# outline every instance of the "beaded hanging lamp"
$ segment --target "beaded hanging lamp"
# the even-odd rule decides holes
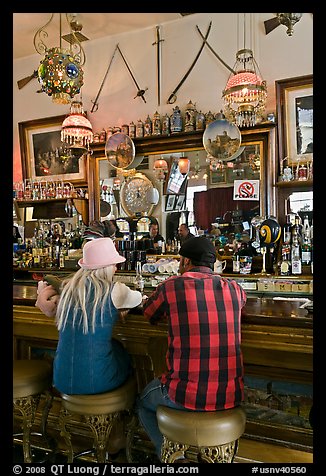
[[[244,48],[239,50],[236,54],[236,61],[232,72],[229,77],[225,88],[222,93],[222,97],[225,103],[224,111],[226,118],[240,127],[246,126],[247,127],[254,126],[262,114],[266,107],[267,93],[266,81],[262,79],[258,65],[254,58],[252,50],[245,47],[246,36],[245,25],[246,27],[245,13],[244,15]]]
[[[67,143],[72,146],[76,146],[88,148],[89,144],[93,141],[93,135],[92,126],[90,122],[87,118],[83,110],[82,101],[73,101],[71,104],[70,114],[66,117],[62,124],[61,131],[61,141]]]
[[[74,31],[71,31],[72,40],[70,50],[62,48],[62,13],[59,14],[59,46],[48,48],[42,39],[49,37],[46,28],[54,19],[54,14],[52,13],[49,21],[37,31],[34,37],[34,46],[37,52],[45,55],[38,68],[38,80],[41,85],[41,90],[51,97],[53,102],[59,104],[69,104],[74,96],[79,93],[83,83],[83,72],[82,67],[86,60],[84,51]],[[67,13],[66,18],[71,29],[71,24]],[[72,52],[75,48],[75,53]]]

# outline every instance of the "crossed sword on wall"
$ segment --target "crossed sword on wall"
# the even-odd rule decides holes
[[[204,36],[197,24],[196,26],[197,30],[203,41],[202,44],[191,65],[169,97],[166,104],[174,104],[178,96],[176,94],[179,90],[191,72],[200,57],[202,51],[206,45],[218,60],[231,72],[235,75],[235,71],[230,66],[225,63],[208,42],[207,39],[211,30],[212,22],[210,22],[206,33]],[[117,43],[99,90],[92,106],[91,112],[96,112],[98,109],[98,101],[116,52],[118,50],[137,89],[137,95],[133,98],[140,97],[146,103],[145,96],[144,98],[145,91],[149,88],[143,89],[140,88],[138,83],[118,44]],[[151,45],[156,45],[157,51],[156,50],[157,62],[157,100],[158,106],[160,106],[161,100],[161,42],[165,41],[160,36],[160,27],[156,25],[156,41]]]

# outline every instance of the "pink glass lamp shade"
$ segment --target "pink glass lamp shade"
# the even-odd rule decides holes
[[[190,169],[190,160],[187,158],[180,158],[178,162],[179,172],[183,175],[189,174],[188,173]]]
[[[86,117],[82,107],[82,103],[78,101],[73,101],[71,105],[71,110],[69,116],[66,117],[62,124],[61,133],[61,141],[69,144],[74,145],[78,144],[80,146],[87,147],[93,140],[93,135],[92,126],[90,122]]]
[[[266,81],[262,80],[260,76],[257,72],[258,68],[254,59],[252,51],[248,49],[238,50],[236,57],[236,64],[234,68],[235,74],[230,75],[222,95],[225,102],[225,116],[231,121],[235,122],[237,126],[254,126],[265,109],[267,96],[267,92]]]

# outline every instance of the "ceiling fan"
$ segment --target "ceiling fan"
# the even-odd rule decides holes
[[[71,29],[71,33],[62,36],[61,38],[68,42],[71,45],[76,42],[76,38],[80,43],[90,39],[81,33],[83,25],[77,21],[75,17],[73,17],[69,24]],[[34,79],[38,77],[38,70],[34,70],[32,74],[28,76],[17,81],[18,89],[21,89]],[[42,92],[42,90],[35,91],[38,93]]]
[[[274,17],[268,20],[264,21],[265,31],[266,35],[268,34],[280,25],[285,25],[287,28],[287,32],[288,36],[292,36],[293,32],[293,28],[296,23],[300,20],[303,14],[301,13],[276,13],[276,17]]]

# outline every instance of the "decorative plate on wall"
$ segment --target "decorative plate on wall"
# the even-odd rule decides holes
[[[131,165],[134,160],[135,156],[135,147],[133,142],[131,138],[127,135],[123,133],[116,133],[111,135],[107,141],[105,147],[105,153],[107,158],[109,162],[112,167],[117,168],[125,169]]]
[[[238,127],[224,118],[211,122],[206,128],[203,135],[203,144],[206,151],[209,155],[223,161],[230,161],[238,156],[241,143],[241,134]],[[222,115],[220,116],[224,117],[226,116]]]

